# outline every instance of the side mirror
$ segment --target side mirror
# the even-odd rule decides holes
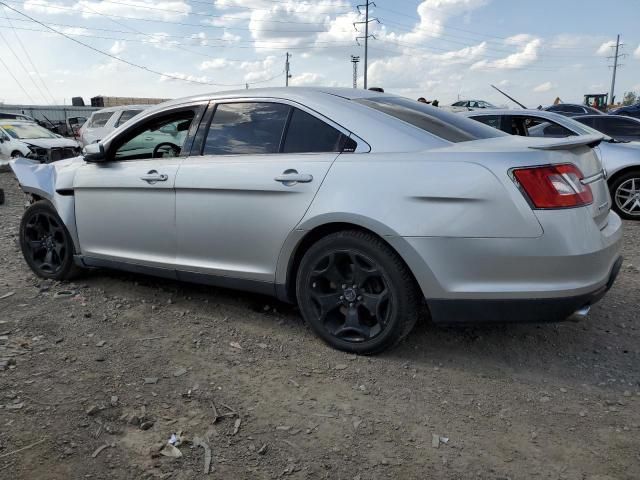
[[[86,162],[94,163],[105,162],[106,160],[106,156],[105,152],[104,145],[100,143],[93,143],[85,146],[83,150],[83,157]]]

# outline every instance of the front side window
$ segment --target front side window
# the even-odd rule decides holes
[[[123,111],[118,120],[116,123],[115,127],[117,127],[121,125],[130,119],[142,112],[142,110],[127,110]]]
[[[266,154],[279,152],[281,140],[289,113],[291,107],[283,104],[264,102],[245,102],[241,103],[227,103],[217,105],[207,136],[202,154],[209,155],[252,154]]]
[[[97,128],[104,127],[107,123],[114,113],[112,112],[102,112],[100,113],[94,113],[90,118],[89,122],[87,126],[89,128]]]
[[[381,98],[369,98],[355,99],[356,102],[384,113],[390,116],[407,123],[449,142],[460,142],[504,136],[507,134],[466,117],[402,97],[383,97]]]
[[[191,110],[185,110],[148,120],[131,132],[127,132],[126,137],[120,139],[116,137],[113,144],[116,149],[113,155],[115,160],[126,160],[160,158],[175,157],[180,155],[188,131],[196,113]]]
[[[554,122],[547,120],[541,120],[533,118],[527,120],[528,124],[528,132],[529,136],[536,137],[558,138],[562,138],[570,136],[575,136],[575,133],[568,129]]]

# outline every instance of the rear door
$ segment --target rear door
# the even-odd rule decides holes
[[[596,129],[612,137],[617,140],[624,141],[635,141],[640,140],[640,122],[633,119],[620,116],[602,116],[602,118],[597,118],[595,124]]]
[[[202,147],[202,154],[189,157],[182,164],[176,182],[176,209],[178,258],[179,270],[273,283],[278,255],[287,236],[304,216],[331,165],[343,147],[346,137],[338,127],[316,113],[284,101],[256,100],[218,102],[209,126],[204,126],[206,135]]]

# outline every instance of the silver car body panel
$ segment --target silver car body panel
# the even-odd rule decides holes
[[[127,269],[145,268],[186,279],[222,278],[257,283],[265,293],[283,292],[292,280],[292,261],[303,240],[316,229],[338,223],[362,227],[380,236],[403,258],[414,275],[427,301],[482,299],[550,299],[590,293],[606,285],[620,253],[621,221],[609,208],[609,195],[596,152],[587,146],[594,137],[567,140],[508,136],[456,143],[449,142],[349,99],[382,95],[360,90],[290,88],[243,91],[193,97],[148,108],[123,130],[172,108],[238,99],[291,102],[349,132],[367,148],[359,153],[187,156],[170,159],[156,159],[88,164],[81,158],[40,167],[19,159],[11,164],[24,190],[48,200],[55,206],[75,240],[79,259],[90,265],[111,264]],[[585,207],[549,211],[532,209],[510,174],[512,168],[569,162],[576,164],[589,175],[595,202]],[[312,176],[313,181],[286,186],[273,179],[290,168]],[[138,178],[154,168],[170,177],[161,185],[146,185]],[[112,132],[101,143],[107,148],[121,132]],[[58,190],[73,189],[75,196],[61,195]]]
[[[600,154],[601,159],[609,178],[623,170],[640,168],[640,142],[618,143],[613,143],[607,140],[611,139],[605,135],[605,141],[601,142],[597,149]],[[538,110],[517,110],[498,109],[494,110],[490,110],[467,112],[459,113],[470,118],[481,116],[524,116],[536,118],[542,121],[550,121],[558,124],[578,135],[590,134],[603,136],[602,133],[586,125],[584,125],[568,117],[556,113]]]

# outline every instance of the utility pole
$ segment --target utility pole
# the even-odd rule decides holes
[[[290,69],[290,65],[289,60],[290,56],[291,56],[289,52],[286,52],[285,72],[285,86],[289,87],[289,79],[291,78]]]
[[[612,78],[609,103],[612,105],[614,104],[614,97],[617,68],[623,66],[618,64],[618,59],[627,55],[619,53],[620,49],[625,44],[620,44],[620,36],[618,33],[615,48],[615,55],[612,57],[606,57],[614,60]]]
[[[357,66],[360,60],[360,57],[358,56],[351,55],[351,61],[353,65],[353,89],[357,88]]]
[[[356,41],[359,45],[358,39],[364,39],[364,89],[368,88],[367,76],[368,64],[368,40],[370,37],[376,39],[375,35],[369,33],[369,23],[375,21],[379,23],[379,20],[376,18],[369,18],[369,6],[376,6],[374,2],[367,0],[368,1],[364,4],[357,5],[358,12],[361,13],[361,8],[365,8],[365,20],[353,23],[355,29],[358,31],[356,25],[361,24],[365,24],[365,35],[363,36],[356,37]]]

